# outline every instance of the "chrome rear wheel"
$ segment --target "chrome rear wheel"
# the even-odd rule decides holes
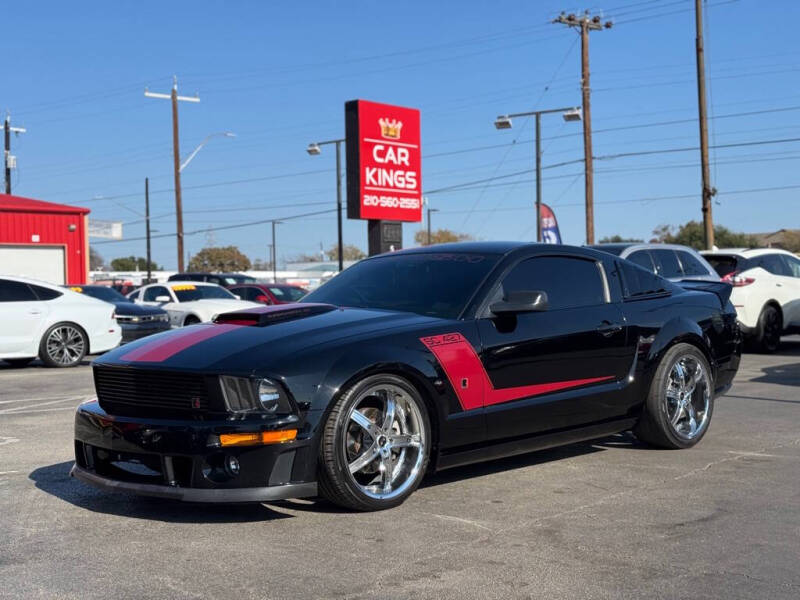
[[[708,424],[709,416],[709,409],[712,393],[710,376],[702,362],[694,354],[687,354],[679,357],[673,365],[667,378],[665,397],[665,408],[668,420],[675,434],[681,438],[688,441],[702,435]]]
[[[47,365],[53,367],[71,367],[79,364],[86,354],[88,348],[88,344],[85,334],[77,325],[70,323],[58,323],[50,328],[45,334],[40,346],[40,358]]]

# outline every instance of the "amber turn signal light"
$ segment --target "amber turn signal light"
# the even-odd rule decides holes
[[[297,435],[297,429],[289,430],[267,431],[258,433],[243,433],[221,434],[219,437],[220,445],[224,447],[229,446],[241,446],[265,444],[280,443],[290,441],[295,439]]]

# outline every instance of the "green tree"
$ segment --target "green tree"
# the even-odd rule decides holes
[[[110,263],[111,269],[115,271],[147,271],[147,260],[143,257],[128,256],[112,259]],[[151,260],[150,266],[151,270],[159,270],[163,269]]]
[[[417,245],[423,246],[446,243],[468,241],[474,239],[471,235],[463,233],[458,233],[448,229],[439,229],[431,231],[430,242],[429,245],[427,230],[421,230],[415,231],[414,240]]]
[[[251,266],[251,260],[245,255],[235,246],[228,246],[226,247],[208,247],[204,248],[192,256],[187,269],[189,272],[198,271],[240,271],[249,270]]]
[[[598,243],[640,243],[644,241],[642,239],[630,238],[625,238],[617,234],[611,236],[607,236],[600,239]]]
[[[654,238],[650,241],[685,245],[699,250],[705,248],[703,223],[696,221],[691,221],[677,228],[667,225],[662,225],[653,230]],[[758,240],[754,236],[742,233],[734,232],[723,226],[717,224],[714,228],[715,245],[720,248],[729,247],[749,247],[758,246]]]
[[[357,246],[345,244],[343,247],[343,260],[348,261],[355,261],[360,260],[366,257],[366,254],[359,248]],[[327,250],[325,253],[330,261],[338,260],[338,243]]]

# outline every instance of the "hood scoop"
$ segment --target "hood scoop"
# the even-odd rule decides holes
[[[274,305],[223,313],[216,316],[213,322],[217,324],[227,324],[249,326],[263,326],[300,319],[329,312],[337,309],[335,305],[315,303],[297,303],[293,304]]]

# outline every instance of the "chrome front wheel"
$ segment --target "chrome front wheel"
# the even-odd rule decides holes
[[[417,477],[426,454],[427,441],[419,405],[404,389],[396,385],[386,383],[373,386],[361,392],[349,412],[347,425],[342,431],[342,442],[350,477],[365,495],[377,499],[390,499],[402,494]]]
[[[425,473],[430,455],[431,439],[431,427],[426,405],[416,388],[403,378],[388,374],[370,376],[351,386],[336,401],[325,423],[321,440],[318,482],[321,495],[341,506],[358,510],[379,510],[399,505],[417,488]]]

